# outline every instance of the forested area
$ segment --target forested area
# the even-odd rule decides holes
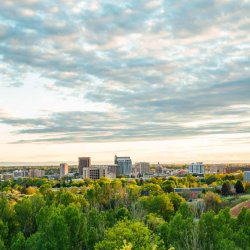
[[[250,249],[250,211],[244,208],[237,217],[232,217],[229,210],[219,194],[209,191],[203,193],[201,199],[188,203],[185,198],[173,192],[173,188],[177,186],[198,186],[207,185],[206,180],[203,184],[195,177],[189,176],[185,178],[153,179],[147,181],[119,179],[111,180],[105,178],[95,181],[88,179],[77,184],[71,183],[71,188],[63,187],[64,183],[58,191],[51,187],[58,184],[46,180],[30,179],[1,183],[0,214],[0,249],[29,250],[84,249],[88,250],[141,249],[149,250],[156,249],[178,249],[231,250]],[[238,180],[229,180],[225,178],[224,183],[232,181],[236,184]]]

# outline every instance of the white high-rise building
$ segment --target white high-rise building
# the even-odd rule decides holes
[[[119,165],[117,167],[117,176],[130,176],[132,169],[132,161],[130,157],[117,157],[115,154],[114,164],[115,164]]]
[[[204,174],[205,172],[205,167],[203,163],[204,162],[198,162],[190,164],[188,168],[189,172],[189,173],[194,174]]]

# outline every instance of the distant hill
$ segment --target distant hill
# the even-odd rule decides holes
[[[230,210],[231,215],[236,216],[238,216],[240,212],[243,207],[248,207],[246,208],[250,209],[250,200],[243,202],[238,204],[232,208]]]

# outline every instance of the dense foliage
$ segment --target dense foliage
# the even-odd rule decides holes
[[[185,186],[207,186],[207,184],[192,176],[181,178],[158,179],[154,178],[148,181],[138,180],[127,181],[126,179],[116,179],[112,181],[106,178],[95,181],[89,180],[72,183],[70,188],[64,187],[56,188],[58,183],[42,179],[31,179],[3,182],[1,183],[0,212],[0,249],[25,250],[30,250],[84,249],[88,250],[135,249],[147,250],[156,249],[192,249],[217,250],[250,249],[250,210],[243,209],[238,217],[232,217],[220,195],[210,191],[203,193],[201,198],[188,203],[182,196],[172,192],[174,187]],[[242,183],[236,185],[237,180],[223,179],[221,183],[227,183],[235,180],[235,185],[241,188]],[[205,181],[212,178],[209,175]]]

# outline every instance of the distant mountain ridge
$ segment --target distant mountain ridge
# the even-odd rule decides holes
[[[64,161],[58,162],[60,161],[48,161],[46,162],[0,162],[0,166],[4,166],[8,167],[13,166],[51,166],[58,165],[63,162],[64,162]],[[69,165],[77,165],[77,162],[72,162],[68,161],[68,162],[66,161]]]

